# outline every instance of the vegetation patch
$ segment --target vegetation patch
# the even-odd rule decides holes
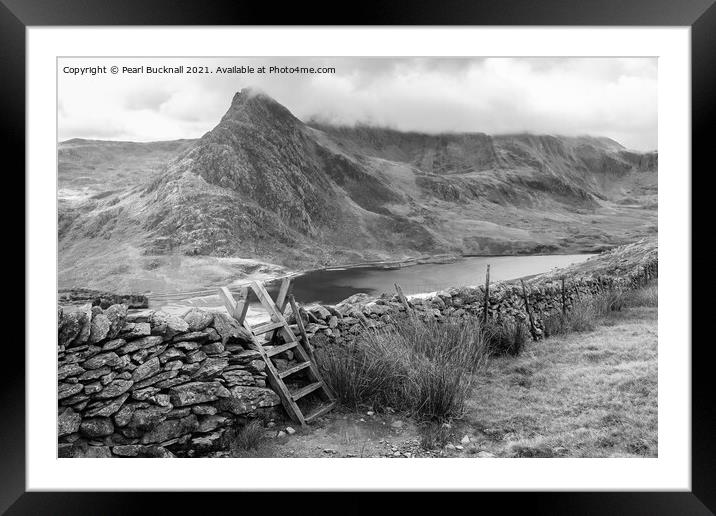
[[[485,363],[488,353],[488,343],[485,332],[477,319],[449,319],[443,322],[420,320],[416,318],[406,318],[378,331],[368,330],[362,332],[354,342],[344,347],[323,349],[317,356],[324,378],[343,404],[357,408],[362,405],[374,407],[378,409],[389,406],[406,411],[424,420],[444,421],[462,414],[465,401],[473,386],[474,376]]]
[[[223,449],[228,449],[234,455],[258,448],[265,438],[265,432],[261,421],[257,419],[253,419],[243,425],[235,425],[231,428],[227,429],[222,437],[224,441]]]

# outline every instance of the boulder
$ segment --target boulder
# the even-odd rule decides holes
[[[210,312],[200,310],[196,308],[192,308],[188,313],[184,315],[184,319],[189,327],[189,331],[201,331],[208,327],[214,321],[214,315]]]
[[[248,344],[252,341],[250,333],[233,318],[227,314],[221,313],[215,313],[213,323],[215,329],[221,338],[221,342],[225,345],[229,343]]]
[[[124,326],[127,318],[127,306],[122,304],[113,304],[104,311],[104,314],[110,322],[110,328],[107,334],[106,338],[113,339],[117,336]]]
[[[120,333],[122,337],[128,340],[140,337],[143,337],[151,335],[151,327],[149,323],[126,323],[122,328]]]
[[[96,381],[85,385],[84,389],[84,393],[88,395],[96,394],[97,393],[102,391],[103,387],[103,386],[100,381]]]
[[[88,303],[79,308],[81,329],[72,343],[73,346],[81,345],[87,343],[90,335],[92,314],[92,305]]]
[[[102,351],[111,351],[119,348],[126,344],[126,340],[122,339],[113,339],[106,342],[102,345]]]
[[[74,433],[78,431],[82,420],[81,414],[76,413],[72,408],[68,408],[59,414],[57,423],[58,427],[58,436],[60,437]]]
[[[179,419],[174,419],[166,420],[156,425],[153,429],[146,433],[141,438],[141,443],[145,444],[156,443],[160,443],[172,439],[180,437],[183,435],[196,431],[198,424],[197,416],[191,413],[190,415]]]
[[[159,358],[156,357],[149,360],[138,367],[133,371],[132,376],[132,380],[135,382],[139,382],[156,374],[160,371],[160,366],[161,366]]]
[[[177,316],[169,314],[163,311],[156,311],[149,317],[149,323],[151,326],[151,335],[163,335],[166,339],[170,339],[179,334],[185,332],[189,329],[189,325],[182,319]]]
[[[86,412],[86,416],[93,417],[108,417],[118,412],[121,408],[126,400],[129,396],[129,393],[125,393],[111,400],[107,403],[99,405]]]
[[[105,417],[106,418],[89,418],[82,421],[80,425],[80,433],[88,437],[101,437],[111,435],[114,431],[114,426],[111,420]]]
[[[138,401],[143,401],[148,399],[158,393],[160,389],[153,387],[147,387],[145,388],[133,390],[131,394],[132,398]]]
[[[79,365],[74,363],[59,366],[57,375],[59,380],[63,380],[69,377],[81,376],[85,371],[85,369]]]
[[[121,395],[127,391],[132,387],[133,383],[131,380],[115,379],[106,386],[103,391],[96,395],[96,398],[106,399],[109,398],[114,398]]]
[[[219,358],[208,358],[201,362],[198,370],[192,376],[198,380],[206,380],[211,378],[219,373],[228,366],[228,360]]]
[[[237,386],[235,385],[251,386],[255,385],[255,381],[253,376],[250,371],[242,370],[233,370],[229,371],[224,371],[221,376],[225,379],[228,386]]]
[[[217,415],[209,415],[201,418],[197,430],[199,432],[210,432],[214,430],[220,426],[222,426],[229,420],[226,417]]]
[[[146,431],[150,430],[167,418],[167,416],[171,409],[170,408],[154,406],[148,406],[143,408],[137,408],[131,413],[131,417],[126,425],[129,429],[133,429],[141,431]]]
[[[159,361],[163,364],[176,359],[185,359],[186,357],[185,353],[182,351],[173,347],[170,347],[159,355]]]
[[[67,384],[69,383],[60,383],[58,387],[58,400],[68,398],[77,394],[81,392],[84,388],[81,383]]]
[[[194,352],[187,356],[186,361],[189,363],[197,363],[202,361],[206,359],[207,357],[206,353],[202,350],[201,350]]]
[[[174,343],[178,342],[191,341],[193,340],[198,341],[204,341],[209,340],[210,334],[204,331],[195,331],[178,335],[173,338]],[[219,340],[218,338],[213,340]],[[218,337],[218,334],[215,335]]]
[[[106,353],[99,354],[83,362],[82,365],[85,369],[99,369],[105,366],[111,367],[115,367],[119,365],[120,361],[118,355],[114,352],[108,352]]]
[[[214,401],[231,396],[230,392],[218,382],[191,382],[183,385],[172,387],[169,392],[171,403],[176,407],[180,407]]]
[[[317,305],[310,308],[309,311],[315,317],[320,320],[328,320],[331,316],[331,312],[326,308],[321,305]]]
[[[93,315],[90,326],[90,333],[88,342],[94,344],[104,340],[108,335],[111,328],[111,322],[107,316],[102,313],[98,313]]]
[[[64,313],[60,322],[60,329],[58,335],[58,344],[62,346],[70,347],[71,343],[77,338],[83,326],[82,321],[84,317],[83,313],[75,311],[75,312]]]
[[[202,351],[209,355],[223,353],[225,350],[225,345],[220,342],[212,342],[201,347]]]
[[[218,412],[217,408],[212,405],[195,405],[191,407],[194,414],[201,415],[214,415]]]
[[[175,378],[178,374],[178,370],[170,370],[168,371],[161,372],[142,381],[135,384],[135,388],[139,389],[163,382],[170,379]]]
[[[238,386],[230,388],[230,397],[223,398],[217,402],[217,407],[221,410],[230,412],[236,415],[246,414],[259,408],[275,406],[280,404],[280,400],[277,394],[271,389],[258,387]]]
[[[139,452],[142,447],[141,445],[121,445],[112,447],[112,454],[122,457],[134,457],[138,456]]]
[[[196,342],[190,341],[175,341],[174,347],[181,350],[188,352],[199,349],[200,345]]]
[[[151,347],[159,345],[163,342],[163,338],[160,336],[145,336],[130,341],[120,349],[120,353],[124,354],[133,353],[141,349],[151,348]]]

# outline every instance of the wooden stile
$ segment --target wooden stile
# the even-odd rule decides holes
[[[298,308],[292,295],[289,294],[290,279],[286,278],[282,282],[277,298],[275,302],[262,284],[256,281],[250,283],[250,288],[269,315],[271,320],[252,328],[245,319],[249,303],[249,287],[242,288],[241,299],[237,302],[227,287],[219,288],[219,295],[230,315],[250,332],[253,346],[260,354],[265,364],[270,385],[278,395],[291,419],[301,425],[305,425],[333,409],[336,404],[335,397],[323,380],[316,366],[311,346],[301,320]],[[314,391],[323,401],[313,413],[306,416],[297,402]],[[290,350],[293,351],[299,364],[279,372],[272,358]],[[283,379],[305,369],[310,383],[292,392],[285,383]],[[297,340],[283,314],[286,305],[289,301],[298,322],[303,344]],[[271,331],[275,332],[268,342],[273,344],[279,334],[284,338],[285,344],[265,348],[263,343],[257,337]],[[310,352],[305,351],[304,345]]]
[[[311,344],[306,333],[302,318],[300,315],[300,311],[296,303],[293,295],[289,295],[289,301],[296,319],[296,323],[298,327],[300,333],[306,345],[308,352],[313,360],[313,349]]]

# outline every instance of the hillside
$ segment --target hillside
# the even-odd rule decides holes
[[[59,252],[60,287],[82,286],[107,289],[164,290],[201,286],[254,272],[267,273],[264,262],[296,268],[382,259],[396,259],[435,254],[503,254],[585,252],[625,243],[656,231],[657,153],[635,153],[606,138],[534,135],[418,134],[363,126],[339,127],[303,123],[275,100],[247,88],[236,94],[227,112],[215,128],[197,140],[149,143],[70,141],[59,144],[60,175]],[[74,189],[83,195],[64,195]]]

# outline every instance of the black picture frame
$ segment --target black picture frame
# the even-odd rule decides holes
[[[0,96],[5,156],[14,158],[14,170],[25,170],[25,29],[30,26],[155,25],[414,25],[683,26],[691,26],[692,62],[692,167],[707,175],[706,165],[712,146],[707,130],[714,120],[716,88],[716,7],[713,0],[552,0],[422,1],[411,4],[370,0],[341,7],[333,2],[289,3],[279,6],[273,3],[214,0],[0,0]],[[694,342],[692,350],[692,492],[537,493],[481,493],[469,504],[496,503],[502,513],[517,509],[530,514],[712,514],[716,509],[714,406],[711,396],[709,341]],[[4,370],[0,398],[3,420],[0,424],[0,459],[3,475],[0,484],[0,510],[12,514],[133,514],[152,510],[153,502],[160,502],[165,513],[178,507],[188,509],[186,497],[178,494],[102,493],[25,493],[25,387],[24,366]],[[304,494],[295,493],[288,496],[264,495],[274,510],[303,505]],[[249,499],[246,494],[202,496],[216,510],[225,504],[230,508],[239,496]],[[373,502],[355,498],[354,502],[340,502],[352,512],[372,511]],[[693,221],[709,216],[703,211],[709,202],[693,199]],[[20,346],[12,345],[13,359],[15,364],[24,364],[24,353]],[[411,502],[424,507],[424,496],[413,494]],[[700,255],[693,255],[692,266],[700,265]],[[445,509],[462,502],[460,494]],[[705,310],[693,303],[695,314]],[[344,509],[330,506],[332,512]],[[690,346],[689,342],[672,345]]]

